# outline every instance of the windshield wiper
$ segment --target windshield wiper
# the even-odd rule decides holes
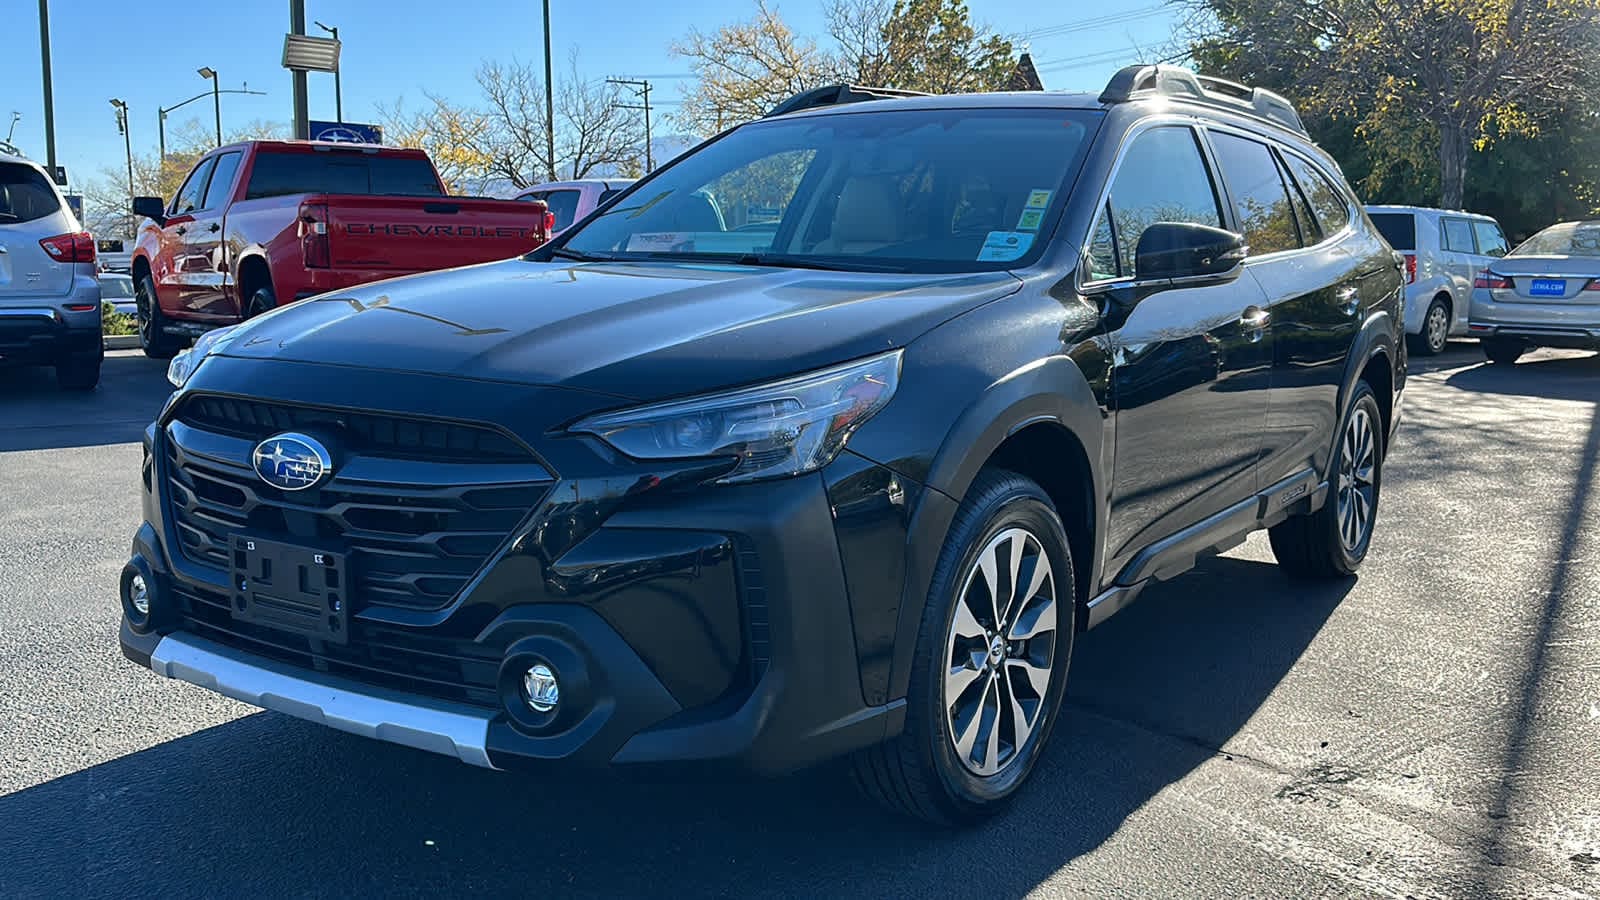
[[[615,257],[592,254],[568,249],[563,246],[550,251],[550,256],[584,262],[601,262],[616,261]]]

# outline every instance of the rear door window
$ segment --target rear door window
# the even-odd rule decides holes
[[[1107,203],[1089,239],[1087,281],[1136,276],[1135,265],[1136,247],[1145,229],[1157,222],[1181,222],[1221,227],[1223,223],[1214,185],[1193,130],[1183,126],[1165,126],[1148,129],[1134,137],[1119,163]]]
[[[1412,251],[1416,249],[1415,217],[1409,213],[1370,213],[1369,217],[1379,232],[1394,250],[1403,251]]]
[[[1227,186],[1241,230],[1244,234],[1251,257],[1301,247],[1298,227],[1281,174],[1269,147],[1265,144],[1226,133],[1212,132],[1212,141],[1221,175]]]
[[[1336,235],[1348,225],[1350,218],[1349,206],[1344,193],[1336,187],[1324,173],[1305,160],[1292,153],[1284,153],[1283,158],[1292,177],[1309,203],[1316,218],[1323,237]],[[1402,216],[1406,221],[1410,221],[1410,216]]]
[[[54,190],[43,174],[32,166],[16,163],[0,163],[0,225],[31,221],[55,214],[60,210],[60,203]]]
[[[1473,254],[1477,252],[1470,222],[1464,219],[1447,217],[1442,220],[1442,246],[1446,251]]]
[[[1487,221],[1475,220],[1471,224],[1477,240],[1479,254],[1495,257],[1502,257],[1506,255],[1508,246],[1502,231],[1496,223]]]

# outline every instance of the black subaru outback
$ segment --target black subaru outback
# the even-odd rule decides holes
[[[171,366],[177,390],[145,438],[143,523],[121,581],[123,652],[136,663],[257,705],[496,769],[704,762],[777,773],[848,755],[865,790],[909,814],[948,823],[998,810],[1030,776],[1057,721],[1074,639],[1161,581],[1265,528],[1282,567],[1297,577],[1344,578],[1367,556],[1405,375],[1401,266],[1283,98],[1166,66],[1122,70],[1100,95],[1028,93],[926,97],[846,87],[811,92],[678,158],[527,258],[383,282],[295,304],[206,336]]]

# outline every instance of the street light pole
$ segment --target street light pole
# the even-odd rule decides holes
[[[56,152],[53,107],[53,93],[48,16],[48,0],[39,0],[39,15],[43,85],[44,120],[47,163],[53,179],[56,167]]]
[[[210,79],[212,83],[212,94],[214,102],[216,137],[216,146],[220,147],[222,143],[222,133],[220,117],[220,93],[218,73],[210,67],[203,67],[197,70],[200,77]]]
[[[554,140],[553,87],[550,15],[550,0],[543,0],[544,50],[546,106],[547,156],[550,181],[557,180]]]
[[[334,69],[336,93],[336,121],[342,124],[342,88],[341,81],[342,59],[341,64]],[[318,21],[313,22],[317,26],[330,34],[332,39],[337,42],[339,38],[339,30],[337,26],[330,27]]]
[[[159,153],[160,163],[164,165],[166,156],[165,135],[165,122],[168,110],[158,107]]]
[[[117,118],[119,130],[124,136],[127,167],[129,198],[129,209],[131,213],[135,193],[131,155],[131,139],[128,106],[122,99],[113,98],[109,101],[117,111]]]
[[[292,73],[292,101],[294,138],[301,140],[309,140],[308,80],[306,70],[296,68]],[[306,19],[305,0],[290,0],[290,34],[306,35]]]

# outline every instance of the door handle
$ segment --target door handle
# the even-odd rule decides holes
[[[1249,337],[1252,342],[1256,342],[1260,340],[1270,320],[1270,311],[1256,306],[1251,306],[1244,311],[1239,320],[1240,327]]]
[[[188,232],[186,226],[180,226],[175,229],[175,233],[180,236],[184,235]]]
[[[208,231],[213,233],[220,230],[220,225],[214,222],[209,225]]]

